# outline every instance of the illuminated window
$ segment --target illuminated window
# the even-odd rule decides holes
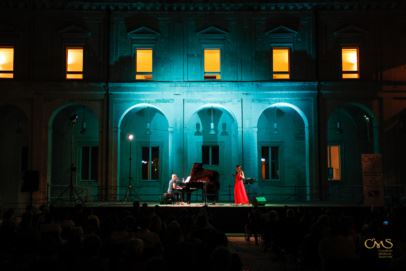
[[[203,145],[202,148],[202,163],[208,165],[219,165],[219,146],[217,145]]]
[[[262,146],[261,151],[261,172],[262,180],[276,180],[280,179],[280,167],[279,158],[280,160],[279,146]]]
[[[152,78],[153,66],[153,50],[151,49],[146,48],[144,49],[136,49],[136,80],[151,80]]]
[[[159,146],[143,146],[141,152],[142,150],[142,158],[141,165],[142,179],[145,180],[159,180],[160,169],[159,150]]]
[[[12,47],[0,47],[0,78],[7,78],[9,79],[14,78],[14,48]]]
[[[98,146],[82,146],[81,153],[81,180],[84,181],[94,181],[98,180],[98,155],[99,151]]]
[[[329,145],[327,150],[328,166],[328,179],[332,181],[340,181],[341,179],[341,165],[340,146],[338,145]]]
[[[345,79],[359,79],[359,49],[357,48],[342,48],[341,53],[342,51],[342,78]]]
[[[289,48],[273,48],[272,53],[273,60],[272,65],[273,63],[273,79],[290,79],[290,52]]]
[[[221,53],[220,49],[204,49],[204,79],[208,79],[208,80],[212,79],[216,80],[221,79]]]
[[[83,79],[83,62],[84,50],[83,48],[75,47],[76,48],[70,47],[72,48],[66,48],[66,79]]]

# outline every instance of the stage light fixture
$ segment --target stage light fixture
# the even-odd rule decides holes
[[[214,129],[213,113],[213,108],[211,108],[211,118],[210,129],[209,134],[212,135],[216,134],[215,130]]]
[[[339,121],[337,121],[336,124],[336,134],[341,134],[343,131],[341,126],[341,122]]]
[[[147,122],[145,132],[146,135],[151,135],[151,133],[150,122]]]
[[[71,115],[70,120],[72,123],[72,124],[76,124],[78,120],[78,114],[75,113]]]

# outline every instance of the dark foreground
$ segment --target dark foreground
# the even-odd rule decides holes
[[[0,270],[167,270],[337,270],[361,268],[365,270],[405,270],[406,234],[406,219],[404,208],[370,208],[351,206],[302,206],[298,205],[284,206],[235,206],[231,204],[178,206],[170,205],[142,205],[134,204],[134,206],[97,206],[87,207],[77,206],[28,208],[20,218],[11,210],[4,211],[0,229]]]

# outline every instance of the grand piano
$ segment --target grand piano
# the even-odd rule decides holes
[[[190,180],[186,183],[177,187],[177,190],[181,191],[183,196],[185,193],[187,196],[187,202],[190,203],[191,199],[191,192],[195,191],[202,188],[203,198],[206,205],[208,201],[214,202],[218,200],[218,192],[220,187],[219,180],[219,175],[217,171],[206,169],[203,168],[202,163],[194,163],[191,170],[190,175]]]

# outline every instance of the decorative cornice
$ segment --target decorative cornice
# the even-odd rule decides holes
[[[127,0],[123,1],[117,0],[85,0],[79,1],[71,0],[0,0],[0,8],[40,10],[93,10],[100,11],[104,10],[123,11],[146,12],[199,12],[216,11],[220,12],[235,11],[253,11],[257,12],[276,11],[290,11],[319,9],[324,10],[375,10],[405,8],[402,0],[395,0],[381,1],[375,0],[371,1],[361,0],[343,0],[339,1],[317,0],[310,1],[298,0],[283,1],[279,0],[258,0],[254,2],[247,0],[195,0],[191,3],[185,0]]]
[[[269,30],[264,34],[267,40],[272,44],[276,43],[277,44],[285,43],[286,44],[293,44],[296,37],[298,33],[297,31],[285,26],[280,25],[276,27],[275,27],[270,30]]]
[[[362,42],[363,38],[367,32],[366,30],[354,25],[349,25],[339,29],[334,32],[334,36],[337,41],[338,42],[342,44],[346,43],[350,44],[352,43],[356,43],[358,44]]]
[[[131,39],[158,39],[156,38],[160,36],[160,33],[148,27],[142,26],[128,32],[128,37]]]
[[[208,26],[210,27],[205,28],[202,30],[198,32],[199,37],[200,36],[210,35],[224,36],[228,34],[229,33],[217,27],[213,26]]]
[[[270,30],[266,32],[266,35],[283,34],[287,34],[296,35],[297,33],[297,31],[285,26],[281,25],[275,27]]]
[[[14,25],[6,24],[0,22],[0,42],[4,43],[8,43],[13,44],[17,38],[18,38],[21,33],[20,34],[18,30]]]
[[[16,32],[16,27],[14,25],[6,24],[0,22],[0,33],[12,33]]]
[[[197,34],[202,45],[206,45],[223,44],[224,42],[228,37],[228,32],[225,31],[217,27],[213,26],[210,26],[198,32]]]
[[[353,25],[348,25],[346,26],[341,28],[335,31],[334,34],[335,36],[352,35],[362,35],[367,32],[367,31],[357,26]]]
[[[91,32],[85,28],[79,25],[68,25],[63,27],[58,31],[62,37],[67,38],[78,38],[85,39],[91,36]]]

